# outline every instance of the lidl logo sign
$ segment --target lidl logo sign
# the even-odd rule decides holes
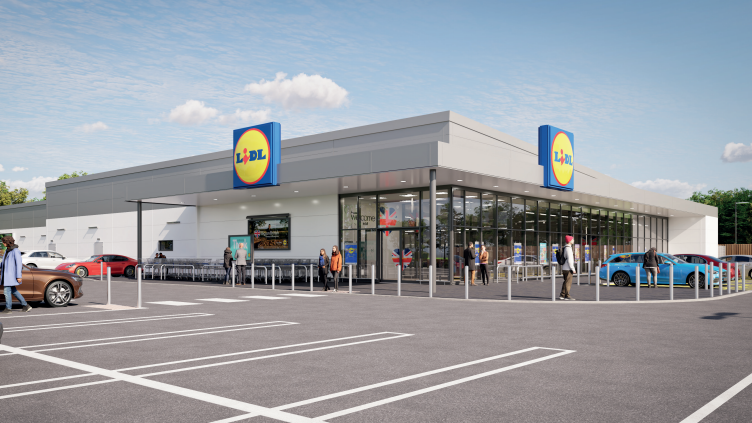
[[[544,187],[561,190],[572,191],[574,187],[574,137],[572,133],[559,129],[549,125],[539,126],[539,163],[544,169]]]
[[[234,139],[233,150],[233,176],[234,188],[249,188],[278,185],[277,176],[277,168],[280,162],[281,148],[281,124],[274,122],[251,127],[233,130]]]

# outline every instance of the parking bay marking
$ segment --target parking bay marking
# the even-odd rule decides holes
[[[575,352],[574,350],[569,350],[541,347],[533,347],[456,365],[446,367],[421,373],[352,389],[272,408],[278,410],[285,410],[335,398],[365,391],[410,380],[416,379],[474,365],[540,349],[547,350],[560,351],[559,353],[524,362],[442,384],[401,395],[374,402],[316,418],[316,421],[340,416],[391,402],[418,395],[432,391],[514,369],[561,356]],[[212,423],[229,423],[257,416],[253,414],[247,414],[216,421]]]
[[[303,297],[327,297],[327,295],[317,294],[311,294],[293,293],[290,293],[286,294],[279,294],[283,296]]]
[[[76,362],[16,348],[5,345],[0,345],[0,349],[39,360],[110,378],[113,381],[121,381],[193,399],[242,411],[249,412],[274,419],[292,423],[313,421],[312,419],[278,410],[272,410],[268,408],[210,394],[139,377]]]
[[[221,298],[206,298],[204,299],[198,299],[195,301],[219,302],[224,303],[247,302],[248,300],[235,299]]]
[[[81,327],[99,325],[130,323],[135,323],[149,321],[185,318],[211,316],[214,314],[202,313],[189,313],[187,314],[182,314],[158,316],[147,316],[118,319],[102,320],[98,321],[84,322],[58,323],[42,325],[28,326],[13,328],[9,328],[5,329],[5,333],[23,332],[26,331],[43,330]]]
[[[684,419],[681,423],[695,423],[699,422],[725,403],[752,383],[752,373],[728,389],[691,415]]]
[[[185,306],[198,305],[202,305],[199,303],[194,303],[175,301],[158,301],[156,302],[147,302],[147,304],[165,305],[172,306]]]
[[[96,310],[94,311],[68,312],[66,313],[54,313],[54,312],[39,314],[30,314],[18,316],[3,317],[3,320],[19,318],[42,317],[56,317],[75,314],[94,313],[98,313],[114,311],[126,311],[124,310]]]
[[[321,350],[400,338],[413,335],[394,332],[379,332],[368,334],[351,336],[310,342],[231,353],[160,363],[118,369],[114,371],[122,372],[162,366],[166,366],[204,360],[208,360],[233,356],[291,348],[347,340],[389,334],[396,335],[390,337],[336,345],[290,352],[257,357],[229,362],[216,363],[210,366],[222,365],[248,361],[252,361]],[[10,395],[0,396],[0,400],[15,397],[85,386],[102,383],[109,383],[113,380],[101,381],[53,388]],[[0,386],[0,389],[49,382],[93,376],[95,374],[81,374],[79,375],[67,376]],[[141,377],[192,370],[209,366],[197,366],[197,367],[178,369],[151,374],[139,375]]]
[[[269,296],[268,296],[242,296],[241,298],[255,299],[270,300],[285,300],[290,298],[281,297]]]

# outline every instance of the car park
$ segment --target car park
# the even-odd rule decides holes
[[[62,270],[70,273],[74,273],[80,277],[95,276],[100,275],[100,268],[102,274],[106,274],[109,267],[112,276],[120,276],[133,277],[135,274],[135,270],[138,263],[135,259],[120,255],[104,254],[106,255],[94,255],[85,260],[73,262],[63,263],[57,266],[55,270]]]
[[[724,271],[728,271],[728,263],[716,257],[708,255],[698,254],[675,254],[675,256],[691,264],[701,265],[701,266],[706,264],[721,267],[722,264]],[[732,278],[736,271],[736,264],[731,263],[731,273]]]
[[[22,263],[30,268],[50,269],[54,269],[59,265],[65,262],[66,257],[59,253],[49,250],[28,250],[22,252]],[[67,261],[75,260],[77,259],[68,258]]]
[[[752,278],[752,255],[728,255],[718,258],[723,261],[733,263],[737,266],[741,268],[746,265],[747,273],[747,278]],[[736,263],[739,263],[738,266]]]
[[[645,252],[625,253],[611,255],[601,266],[599,273],[599,279],[611,281],[617,286],[634,286],[636,279],[636,269],[639,269],[641,284],[647,281],[646,271],[642,268]],[[658,252],[664,263],[659,265],[660,271],[657,279],[659,285],[670,285],[670,264],[673,264],[673,278],[674,284],[685,284],[694,289],[695,284],[695,267],[698,267],[699,288],[705,288],[705,266],[694,263],[689,263],[676,256]],[[714,285],[718,284],[719,270],[718,266],[709,266],[712,270]],[[606,274],[608,270],[610,274]]]
[[[36,268],[31,268],[24,265],[22,272],[22,284],[17,286],[18,291],[21,293],[27,302],[35,302],[42,301],[53,307],[60,307],[67,306],[72,299],[80,298],[83,294],[82,288],[83,282],[83,278],[71,273],[53,270],[47,270]],[[1,303],[5,302],[4,296],[0,290]]]

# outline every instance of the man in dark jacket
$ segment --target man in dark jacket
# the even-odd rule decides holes
[[[645,253],[643,263],[643,267],[646,272],[648,287],[651,288],[653,287],[657,288],[657,276],[659,272],[659,265],[664,263],[662,259],[656,252],[656,248],[654,247]],[[652,276],[653,283],[651,286],[651,277]]]
[[[232,253],[231,248],[227,247],[224,252],[224,267],[226,271],[226,276],[224,284],[228,284],[229,283],[232,266]]]
[[[465,250],[463,255],[465,263],[465,266],[467,266],[470,274],[471,285],[476,286],[474,282],[475,276],[475,257],[476,257],[473,244],[474,243],[470,242]]]

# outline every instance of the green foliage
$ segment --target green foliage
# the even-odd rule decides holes
[[[735,204],[739,202],[745,202],[752,203],[752,190],[743,188],[725,191],[714,189],[709,191],[705,194],[698,192],[694,192],[688,200],[717,207],[719,216],[718,227],[719,231],[718,240],[718,244],[734,244],[735,216]],[[752,204],[736,204],[737,216],[737,238],[739,244],[752,244]]]
[[[18,204],[26,202],[29,193],[27,189],[22,188],[18,188],[14,190],[10,190],[4,181],[0,181],[0,206],[12,205],[13,204]]]

